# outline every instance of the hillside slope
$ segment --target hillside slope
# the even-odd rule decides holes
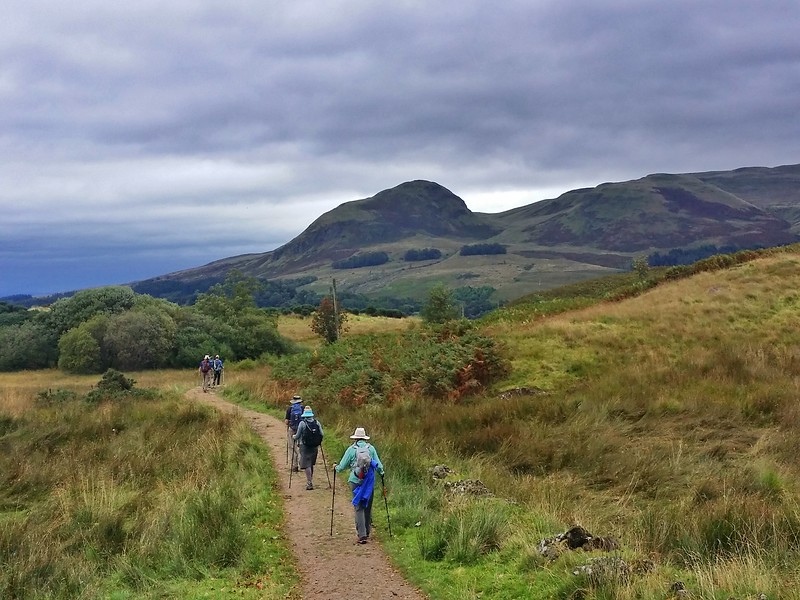
[[[374,295],[422,297],[433,282],[441,281],[452,287],[488,285],[498,289],[498,298],[512,299],[531,292],[628,268],[633,257],[658,251],[707,245],[744,247],[780,245],[797,241],[800,230],[800,165],[774,168],[752,168],[733,171],[678,175],[654,174],[635,181],[603,184],[591,189],[575,190],[554,198],[496,214],[473,213],[462,199],[437,183],[426,181],[409,181],[365,199],[347,202],[320,216],[294,239],[274,251],[229,258],[139,283],[186,282],[223,278],[232,268],[259,278],[317,278],[308,288],[325,292],[334,277],[343,290]],[[332,262],[367,252],[386,252],[390,261],[377,267],[334,270]],[[500,244],[506,248],[506,254],[462,256],[459,251],[465,244]],[[437,248],[443,255],[437,260],[406,262],[403,258],[408,249]]]
[[[548,317],[540,297],[499,311],[464,334],[473,346],[486,337],[505,347],[513,371],[482,384],[477,369],[447,368],[452,380],[432,367],[432,356],[451,356],[442,349],[460,334],[417,328],[400,336],[345,335],[339,344],[321,347],[318,353],[292,357],[270,373],[280,384],[299,387],[323,409],[329,421],[350,425],[354,409],[364,417],[403,480],[393,488],[398,542],[392,546],[398,564],[411,565],[433,597],[453,598],[454,579],[462,596],[505,598],[671,598],[677,580],[696,598],[799,598],[800,582],[795,566],[800,556],[798,439],[800,360],[795,341],[800,330],[800,247],[738,254],[739,263],[709,258],[702,271],[682,279],[670,279],[633,297],[612,303],[595,294],[595,304]],[[573,552],[562,546],[543,554],[539,542],[576,525],[617,541],[615,547]],[[631,566],[605,579],[576,578],[577,567],[598,559]],[[445,486],[477,481],[492,495],[453,501]],[[478,551],[459,554],[459,539],[495,532]],[[449,467],[444,490],[430,475],[433,464]],[[447,381],[470,395],[440,392],[429,384]],[[569,305],[570,296],[553,292],[551,300]],[[439,352],[422,352],[434,339],[443,345]],[[491,352],[466,354],[491,364]]]

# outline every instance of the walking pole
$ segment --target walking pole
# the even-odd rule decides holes
[[[295,451],[295,445],[293,442],[292,447],[292,460],[289,471],[290,475],[289,480],[289,490],[291,487],[292,477],[294,461]]]
[[[320,444],[320,450],[322,454],[322,458],[324,467],[325,467],[326,477],[328,481],[329,488],[331,488],[331,482],[326,461],[323,447]],[[334,474],[334,479],[335,477],[335,472]]]
[[[289,427],[287,424],[286,433],[286,464],[290,463],[289,462]]]
[[[391,526],[389,516],[388,504],[384,476],[382,473],[381,475],[383,491],[383,496],[386,510],[388,530],[390,537],[392,537]]]
[[[333,526],[334,514],[335,492],[336,471],[334,468],[333,479],[332,495],[331,516],[330,531],[330,535],[333,536]]]

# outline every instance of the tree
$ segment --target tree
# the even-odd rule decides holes
[[[95,317],[64,333],[59,339],[58,346],[59,351],[58,368],[68,372],[84,374],[102,372],[105,366],[101,344],[104,335],[108,317],[104,315],[96,315]]]
[[[113,366],[122,370],[137,370],[163,367],[168,363],[174,351],[177,327],[174,321],[164,312],[151,308],[143,310],[129,311],[111,318],[103,341],[113,357]]]
[[[130,309],[134,305],[135,295],[131,288],[124,286],[106,286],[108,287],[97,288],[80,291],[70,298],[63,298],[53,304],[47,318],[51,325],[59,336],[66,331],[75,327],[88,320],[97,314],[119,314]]]
[[[644,281],[649,277],[650,267],[646,256],[636,256],[632,261],[631,265],[632,269],[636,272],[638,277],[640,281]]]
[[[424,322],[431,324],[441,324],[459,317],[459,312],[454,303],[451,291],[442,284],[436,284],[430,289],[428,298],[421,311],[421,315]]]
[[[316,334],[323,338],[327,343],[333,343],[337,341],[344,330],[344,324],[347,316],[343,313],[338,314],[335,308],[332,300],[328,297],[324,297],[316,311],[312,317],[311,330]]]

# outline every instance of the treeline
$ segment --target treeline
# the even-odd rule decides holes
[[[370,252],[360,253],[347,258],[335,261],[331,265],[333,269],[342,269],[359,268],[371,266],[376,266],[384,264],[389,261],[389,257],[387,253],[382,251]]]
[[[57,301],[46,311],[25,311],[25,320],[0,326],[0,371],[57,367],[73,373],[100,373],[110,368],[130,370],[195,367],[205,353],[218,353],[227,360],[255,359],[264,354],[283,354],[291,350],[291,343],[278,334],[276,314],[256,306],[253,296],[254,281],[233,273],[223,283],[212,286],[206,293],[200,294],[192,307],[183,307],[169,301],[135,293],[130,287],[114,286],[85,290]]]
[[[694,248],[680,248],[672,249],[664,254],[655,252],[647,257],[648,266],[671,266],[688,265],[715,255],[724,254],[732,254],[740,250],[752,250],[765,248],[761,245],[744,247],[740,247],[733,245],[720,246],[712,245],[704,245]]]
[[[6,302],[0,301],[0,327],[8,325],[20,324],[28,318],[28,310],[23,306],[17,305]]]
[[[507,252],[506,246],[496,243],[485,243],[481,244],[463,245],[458,254],[463,256],[478,255],[491,255],[506,254]]]
[[[442,253],[439,249],[433,248],[425,248],[421,249],[411,249],[406,251],[403,257],[403,260],[409,262],[429,260],[434,260],[442,257]]]

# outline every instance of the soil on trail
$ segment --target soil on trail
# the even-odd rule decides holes
[[[292,485],[289,489],[289,475],[286,466],[286,428],[284,422],[271,416],[243,408],[224,400],[212,391],[204,394],[200,387],[189,390],[186,395],[189,399],[209,404],[221,411],[239,413],[249,421],[254,431],[267,443],[278,471],[283,473],[280,483],[285,505],[285,530],[298,564],[301,575],[301,597],[305,600],[340,600],[357,598],[425,600],[425,596],[408,583],[390,564],[378,542],[381,535],[387,535],[386,526],[377,516],[385,516],[380,496],[376,494],[373,508],[374,522],[369,544],[357,545],[351,500],[352,496],[343,473],[337,475],[332,536],[331,531],[331,509],[332,493],[320,454],[314,470],[314,490],[305,490],[305,472],[292,473]],[[339,458],[326,455],[330,480],[333,484],[332,464]]]

